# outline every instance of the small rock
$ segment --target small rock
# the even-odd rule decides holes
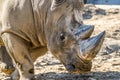
[[[115,45],[110,45],[106,47],[107,54],[108,53],[117,52],[119,50],[119,46]]]
[[[60,67],[57,69],[63,71],[65,69]]]
[[[98,79],[92,78],[87,79],[90,80],[96,80]]]

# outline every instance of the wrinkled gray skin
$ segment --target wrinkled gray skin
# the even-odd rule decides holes
[[[91,61],[96,55],[100,49],[101,46],[104,38],[105,32],[103,32],[96,36],[91,38],[89,38],[94,30],[94,26],[84,25],[82,22],[82,18],[83,0],[5,0],[2,11],[2,19],[1,17],[2,22],[1,33],[1,37],[6,48],[12,60],[12,61],[15,65],[16,69],[14,73],[12,75],[12,79],[15,80],[17,79],[22,80],[30,80],[33,78],[34,74],[34,69],[33,62],[40,56],[45,54],[45,52],[49,50],[56,58],[60,60],[69,72],[74,73],[86,73],[90,71],[92,66],[92,62]],[[18,75],[16,74],[19,73]]]

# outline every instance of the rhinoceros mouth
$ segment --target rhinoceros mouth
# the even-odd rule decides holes
[[[78,63],[81,65],[77,66],[75,65],[77,64],[71,65],[73,64],[66,65],[66,68],[68,72],[76,74],[86,74],[90,72],[91,71],[92,63],[91,62],[86,64],[86,62],[85,64],[82,60]]]

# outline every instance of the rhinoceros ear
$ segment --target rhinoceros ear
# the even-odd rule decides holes
[[[55,10],[55,8],[65,2],[67,0],[52,0],[51,9],[51,10]]]

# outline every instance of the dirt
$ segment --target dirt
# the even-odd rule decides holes
[[[105,40],[102,47],[100,51],[96,57],[93,61],[93,66],[91,72],[87,74],[71,74],[67,72],[65,68],[57,59],[52,56],[52,54],[48,52],[47,54],[43,56],[38,58],[35,63],[35,76],[37,80],[120,80],[120,8],[110,8],[104,9],[104,7],[102,8],[95,7],[94,5],[88,5],[84,6],[86,7],[84,11],[84,23],[87,24],[95,25],[95,31],[93,32],[93,36],[105,30],[106,32]],[[6,75],[2,73],[0,73],[0,80],[9,80],[9,76]]]

